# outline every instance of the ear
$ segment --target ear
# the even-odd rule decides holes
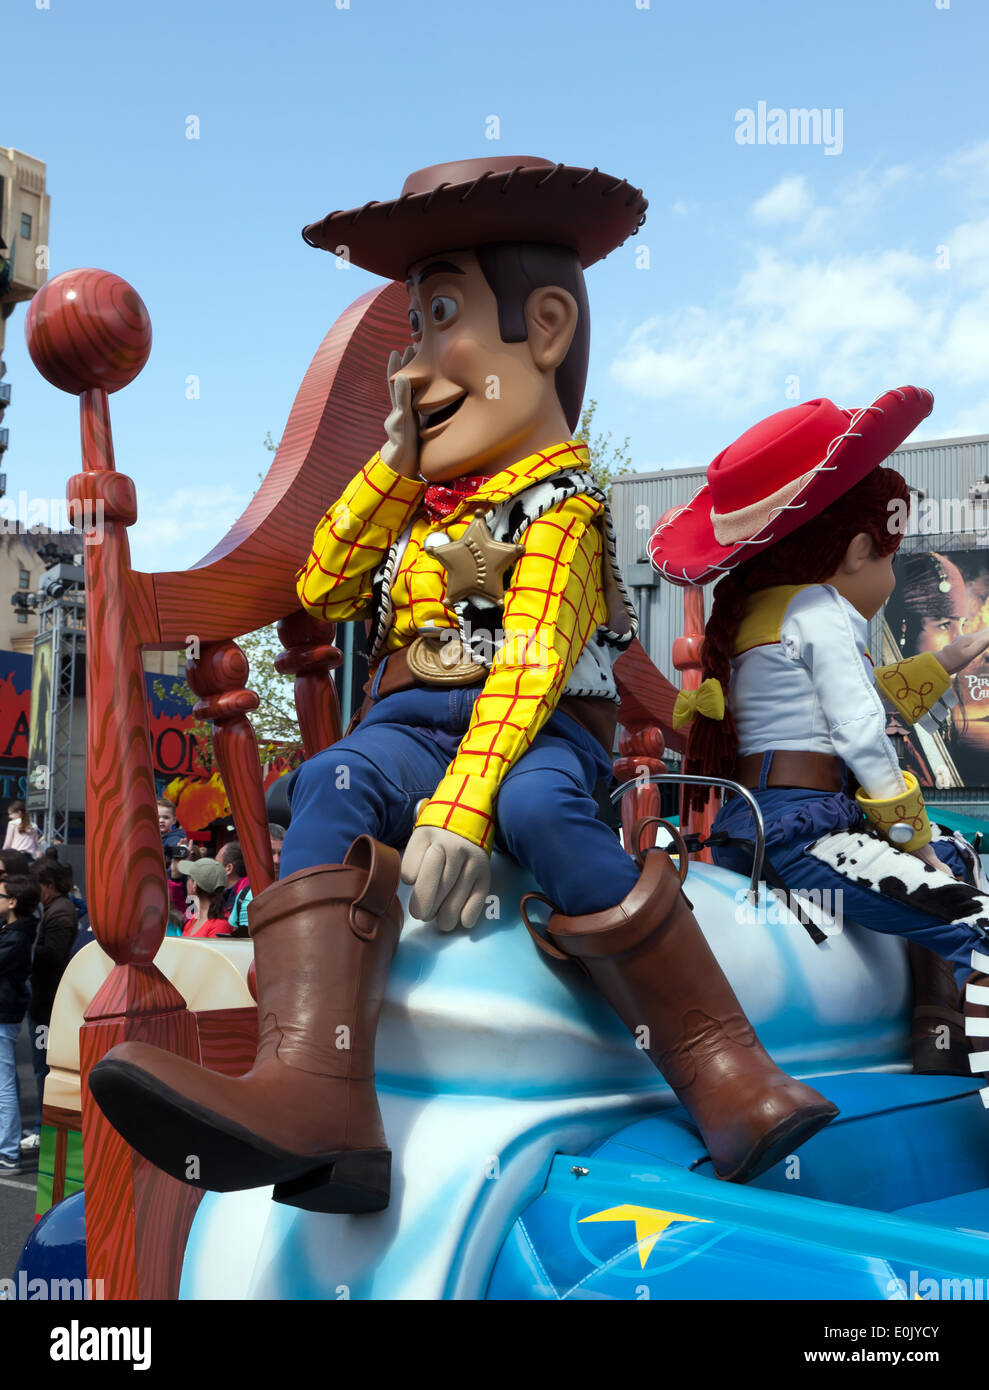
[[[863,567],[865,563],[873,557],[874,549],[872,538],[868,533],[860,533],[853,537],[846,550],[845,556],[837,573],[851,575],[858,573]]]
[[[550,286],[532,291],[525,302],[524,310],[528,334],[528,343],[534,362],[543,371],[555,370],[565,359],[577,328],[578,310],[574,297],[563,288]]]

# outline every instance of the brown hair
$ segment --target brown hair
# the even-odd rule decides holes
[[[48,857],[42,857],[32,862],[30,869],[31,876],[39,886],[46,886],[54,889],[57,895],[67,896],[71,893],[74,882],[74,872],[72,866]]]
[[[910,500],[906,481],[893,468],[877,467],[819,514],[785,538],[729,572],[715,586],[712,613],[706,625],[702,650],[702,678],[715,677],[726,695],[726,713],[720,722],[697,714],[690,725],[684,763],[684,773],[731,778],[738,749],[736,725],[727,700],[735,638],[751,593],[779,584],[821,583],[836,573],[854,536],[863,533],[870,535],[876,555],[885,556],[896,551],[903,533],[891,524],[890,503]],[[699,809],[704,805],[709,791],[702,787],[688,787],[688,806]]]
[[[246,864],[240,842],[235,839],[224,842],[217,852],[217,861],[222,852],[224,865],[229,864],[233,869],[235,878],[240,879],[246,876]]]
[[[484,275],[497,300],[500,336],[503,342],[525,342],[528,336],[524,308],[527,298],[536,289],[558,287],[570,293],[577,303],[578,317],[574,336],[566,356],[555,372],[555,389],[570,430],[574,431],[578,426],[588,367],[590,333],[589,308],[586,287],[578,254],[569,248],[533,243],[497,243],[472,247]]]
[[[20,800],[15,800],[10,802],[7,809],[9,814],[16,813],[19,817],[19,830],[24,831],[29,830],[31,822],[27,812],[25,803]]]
[[[200,903],[205,902],[207,906],[207,919],[213,919],[226,918],[225,904],[226,888],[222,885],[212,893],[207,895],[201,886],[190,875],[189,880],[192,886],[189,892],[195,896]]]

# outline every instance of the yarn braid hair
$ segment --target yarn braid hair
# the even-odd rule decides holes
[[[683,769],[685,773],[732,778],[737,752],[737,728],[728,700],[731,663],[737,631],[752,593],[774,585],[820,583],[837,573],[853,537],[866,532],[871,538],[876,556],[893,554],[902,540],[902,528],[893,518],[906,515],[898,504],[909,504],[909,490],[903,477],[891,468],[877,467],[815,517],[761,553],[735,567],[717,583],[702,646],[702,679],[717,678],[726,697],[725,716],[719,721],[697,714],[690,725]],[[709,791],[703,787],[687,787],[688,807],[699,809],[705,804]]]

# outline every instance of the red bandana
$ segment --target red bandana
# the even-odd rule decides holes
[[[423,501],[431,520],[439,520],[450,515],[464,498],[473,495],[487,479],[487,475],[466,475],[452,480],[444,484],[434,484],[427,486]]]

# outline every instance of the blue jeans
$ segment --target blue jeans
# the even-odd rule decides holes
[[[21,1024],[0,1023],[0,1158],[15,1160],[19,1159],[21,1130],[20,1099],[16,1060],[16,1046]]]
[[[291,775],[288,791],[293,815],[282,846],[281,878],[303,868],[341,862],[353,839],[364,833],[400,849],[412,833],[419,801],[434,794],[467,728],[479,691],[478,687],[403,691],[378,699],[353,732],[303,764]],[[556,711],[501,782],[496,804],[495,844],[531,872],[542,891],[568,916],[604,910],[623,900],[638,880],[639,870],[601,817],[593,793],[597,781],[612,774],[611,759],[603,747],[568,715]]]
[[[47,1046],[39,1047],[38,1042],[47,1036],[48,1025],[42,1025],[32,1018],[29,1011],[27,1022],[31,1045],[31,1055],[37,1091],[38,1116],[36,1132],[40,1134],[42,1121],[44,1082],[49,1070],[47,1063]]]
[[[862,817],[855,801],[845,795],[812,790],[765,787],[752,791],[765,819],[766,857],[788,889],[840,894],[837,899],[823,899],[842,903],[843,916],[865,928],[910,939],[952,962],[959,988],[972,971],[971,956],[973,948],[989,953],[986,935],[968,924],[944,919],[855,880],[856,870],[850,862],[847,875],[807,854],[807,848],[830,835],[861,831]],[[741,839],[754,839],[753,817],[742,797],[736,797],[722,805],[711,832],[726,832]],[[730,846],[711,850],[716,864],[747,874],[751,871],[751,855]],[[955,873],[963,873],[965,865],[951,841],[942,845],[935,841],[931,846]],[[889,846],[890,887],[895,887],[897,859],[908,857]]]

